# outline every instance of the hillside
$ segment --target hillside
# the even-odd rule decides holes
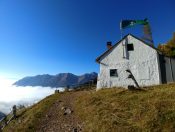
[[[53,131],[66,131],[81,130],[86,132],[93,131],[113,132],[118,131],[175,131],[175,84],[167,84],[169,85],[164,85],[148,87],[138,91],[130,91],[125,89],[119,88],[106,89],[98,91],[92,90],[66,92],[62,93],[55,94],[46,98],[24,112],[19,114],[19,118],[10,123],[10,125],[5,128],[5,131],[46,131],[48,132]],[[64,115],[65,108],[70,108],[71,112]]]
[[[0,113],[0,121],[5,115],[5,114],[1,112]]]
[[[13,84],[13,85],[20,86],[35,86],[52,87],[64,87],[68,85],[74,85],[83,84],[90,81],[91,80],[93,80],[97,78],[97,73],[93,72],[92,73],[88,73],[78,76],[71,73],[62,73],[55,75],[49,75],[47,74],[34,76],[30,77],[26,77],[21,79]]]

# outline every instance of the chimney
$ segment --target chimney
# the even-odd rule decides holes
[[[112,46],[112,42],[107,42],[107,49],[110,49]]]

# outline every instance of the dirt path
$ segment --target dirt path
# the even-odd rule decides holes
[[[42,118],[40,123],[38,126],[38,127],[37,131],[46,132],[79,132],[83,131],[83,123],[78,117],[76,114],[74,107],[75,101],[78,96],[82,95],[87,93],[87,91],[81,91],[77,92],[68,92],[64,94],[60,94],[60,97],[47,112],[45,117]]]

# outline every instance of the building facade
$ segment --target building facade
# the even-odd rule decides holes
[[[98,75],[97,88],[98,89],[102,88],[119,87],[123,87],[127,88],[129,86],[136,86],[136,85],[133,80],[134,79],[128,78],[129,74],[126,70],[130,70],[132,73],[139,86],[145,86],[161,84],[162,82],[160,66],[159,55],[159,51],[151,45],[150,45],[146,43],[142,40],[130,34],[129,34],[124,37],[124,38],[114,45],[112,47],[108,42],[108,50],[96,59],[96,62],[98,62],[100,66],[100,70]]]

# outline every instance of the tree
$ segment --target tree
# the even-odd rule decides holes
[[[158,47],[159,51],[160,51],[165,55],[169,57],[175,57],[175,31],[173,34],[172,40],[171,38],[166,44],[159,44]]]

